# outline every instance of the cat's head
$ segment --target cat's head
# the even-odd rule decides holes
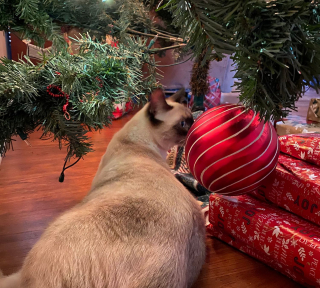
[[[193,117],[190,109],[186,107],[185,102],[186,104],[185,90],[182,89],[172,96],[166,99],[164,93],[161,89],[157,89],[151,94],[150,101],[147,108],[147,116],[151,126],[151,131],[154,139],[161,148],[167,150],[176,145],[184,145],[187,134],[193,122]]]

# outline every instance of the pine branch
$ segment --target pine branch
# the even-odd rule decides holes
[[[182,43],[185,41],[181,38],[173,37],[163,36],[156,34],[158,35],[154,34],[150,34],[137,31],[133,30],[134,29],[127,28],[127,31],[130,33],[143,36],[154,38],[156,35],[159,38],[168,40],[176,42],[180,42]]]
[[[53,53],[41,63],[33,65],[26,56],[27,62],[17,62],[3,59],[3,63],[0,67],[0,151],[4,152],[12,146],[12,137],[16,135],[18,130],[27,134],[39,127],[43,130],[43,135],[51,137],[58,142],[60,147],[66,145],[68,152],[67,158],[76,157],[82,157],[92,150],[91,143],[86,135],[88,131],[97,130],[110,125],[115,102],[123,102],[137,96],[142,100],[146,97],[146,81],[150,88],[154,87],[156,80],[151,78],[144,80],[141,68],[145,58],[150,56],[144,53],[145,41],[135,41],[131,38],[125,46],[120,43],[117,49],[108,45],[98,43],[89,36],[79,39],[80,50],[78,55],[70,55],[65,49]],[[70,95],[66,111],[70,114],[71,120],[66,119],[64,108],[67,102],[66,94]],[[52,97],[58,94],[62,97]]]
[[[162,51],[170,50],[174,49],[181,48],[185,47],[187,44],[177,44],[179,45],[168,46],[170,47],[156,48],[148,50],[148,53],[153,54],[155,54]]]
[[[174,23],[181,28],[183,38],[189,39],[186,49],[192,49],[194,57],[198,57],[204,50],[209,51],[202,62],[222,57],[226,54],[234,54],[233,58],[237,69],[235,78],[240,80],[238,87],[241,93],[240,100],[248,107],[260,113],[260,117],[266,120],[284,118],[289,111],[295,109],[295,103],[304,92],[307,85],[316,89],[320,88],[319,78],[320,72],[320,38],[319,31],[320,25],[319,6],[315,1],[291,0],[264,1],[256,0],[249,1],[243,0],[217,0],[213,1],[197,0],[171,0],[163,1],[173,14]]]
[[[319,25],[319,19],[315,18],[312,10],[317,9],[313,4],[298,0],[294,1],[278,0],[276,5],[271,5],[267,3],[257,1],[251,5],[249,10],[244,3],[237,14],[238,26],[233,26],[240,31],[236,36],[239,46],[234,57],[238,70],[235,76],[241,81],[238,87],[241,91],[240,100],[244,102],[248,107],[252,107],[259,112],[262,118],[275,120],[285,117],[290,111],[296,109],[295,103],[303,94],[306,86],[312,85],[315,89],[319,88],[320,58],[314,56],[320,54],[319,35],[315,27]],[[245,33],[246,37],[242,37]]]
[[[233,42],[231,34],[221,23],[221,18],[215,16],[223,12],[225,16],[229,10],[225,6],[224,1],[219,0],[215,1],[215,5],[208,4],[207,1],[191,0],[184,1],[180,0],[172,0],[170,1],[164,1],[172,13],[174,21],[173,23],[181,29],[182,38],[189,40],[186,49],[192,49],[195,57],[198,57],[203,51],[208,49],[219,56],[220,58],[224,57],[224,54],[232,54],[235,49],[234,40]],[[205,61],[209,59],[210,55],[209,53],[206,57]]]

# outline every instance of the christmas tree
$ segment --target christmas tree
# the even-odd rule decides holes
[[[59,0],[0,0],[0,30],[6,30],[10,29],[21,34],[22,38],[34,40],[40,47],[44,44],[45,38],[53,41],[54,46],[64,39],[61,37],[60,28],[70,26],[80,28],[83,33],[90,32],[90,34],[100,38],[112,33],[125,36],[124,32],[129,28],[148,29],[151,27],[151,22],[148,16],[148,11],[144,5],[139,0],[121,0],[117,1],[111,0],[92,0],[94,1],[82,0],[75,1],[69,0],[65,1]]]
[[[290,111],[295,109],[295,103],[301,96],[309,85],[318,91],[320,84],[320,30],[319,3],[314,0],[219,0],[212,1],[195,0],[172,0],[168,1],[160,1],[163,8],[168,8],[173,14],[174,24],[181,28],[181,35],[189,39],[186,49],[193,50],[193,56],[201,60],[203,66],[207,60],[211,61],[222,57],[226,54],[232,54],[237,72],[235,78],[240,80],[237,84],[240,91],[240,99],[242,103],[260,113],[261,118],[278,120],[286,116]],[[202,56],[205,50],[206,54]]]
[[[11,145],[13,136],[18,134],[24,139],[38,127],[42,128],[45,135],[50,135],[61,144],[68,145],[67,160],[74,156],[80,158],[91,150],[90,143],[86,136],[86,132],[109,124],[114,102],[136,96],[142,101],[153,88],[159,85],[156,78],[157,67],[153,55],[167,50],[184,48],[182,55],[189,54],[195,59],[191,87],[196,97],[195,104],[199,106],[208,86],[206,80],[210,62],[232,54],[237,71],[235,78],[239,79],[238,86],[242,103],[260,113],[261,118],[277,120],[286,116],[290,109],[295,109],[295,103],[309,85],[317,90],[320,86],[319,7],[317,1],[291,0],[217,0],[213,1],[195,0],[146,1],[132,0],[80,1],[64,0],[0,0],[0,29],[14,31],[23,39],[31,39],[41,47],[46,39],[52,41],[51,55],[44,54],[41,62],[34,66],[27,57],[21,62],[4,60],[0,68],[0,151],[5,152]],[[87,36],[79,38],[77,55],[70,55],[61,32],[69,27],[75,27]],[[160,9],[159,14],[166,24],[164,29],[154,25],[150,19],[149,8]],[[146,79],[140,71],[143,64],[148,65],[150,73]],[[161,40],[163,48],[153,48],[156,39]],[[113,40],[113,45],[108,44],[107,37]]]
[[[134,97],[138,103],[143,102],[151,90],[159,86],[153,55],[162,49],[152,47],[156,37],[168,39],[168,35],[156,30],[152,25],[146,6],[138,0],[104,1],[98,0],[92,1],[82,0],[78,1],[22,0],[1,0],[0,5],[0,29],[15,32],[23,39],[32,39],[39,46],[43,45],[46,39],[52,41],[51,53],[43,53],[41,61],[35,66],[26,55],[20,62],[3,59],[0,68],[0,150],[2,154],[12,146],[13,136],[18,135],[26,141],[29,134],[39,127],[43,132],[42,138],[51,138],[58,141],[60,146],[67,145],[66,162],[75,156],[79,159],[91,151],[91,143],[86,135],[88,131],[101,129],[110,124],[114,105],[118,101],[127,101]],[[83,35],[77,40],[77,51],[70,51],[62,34],[69,26],[78,28]],[[141,68],[146,63],[149,67],[149,76],[142,75]],[[109,45],[107,38],[112,38],[113,42]],[[173,41],[182,41],[176,37],[172,37]]]

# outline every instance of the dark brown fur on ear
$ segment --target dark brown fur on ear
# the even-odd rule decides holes
[[[165,112],[171,110],[173,107],[169,105],[166,101],[164,92],[160,89],[156,89],[158,90],[153,91],[150,98],[150,101],[148,109],[148,115],[150,120],[153,124],[157,125],[161,124],[162,121],[158,120],[156,117],[158,113]]]
[[[174,102],[182,103],[186,102],[186,93],[184,88],[181,89],[173,95],[172,96],[167,99],[169,99]]]
[[[150,112],[154,113],[165,112],[171,110],[173,107],[169,105],[166,101],[164,92],[160,89],[156,89],[156,90],[152,92],[150,99],[150,108],[149,106]]]

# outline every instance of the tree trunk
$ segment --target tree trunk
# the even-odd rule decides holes
[[[207,51],[203,49],[203,51],[194,63],[192,71],[192,75],[190,84],[191,88],[191,91],[194,96],[194,103],[192,109],[192,111],[204,111],[204,100],[209,88],[208,77],[209,68],[210,64],[210,60],[204,61],[206,62],[202,64],[203,61]]]

